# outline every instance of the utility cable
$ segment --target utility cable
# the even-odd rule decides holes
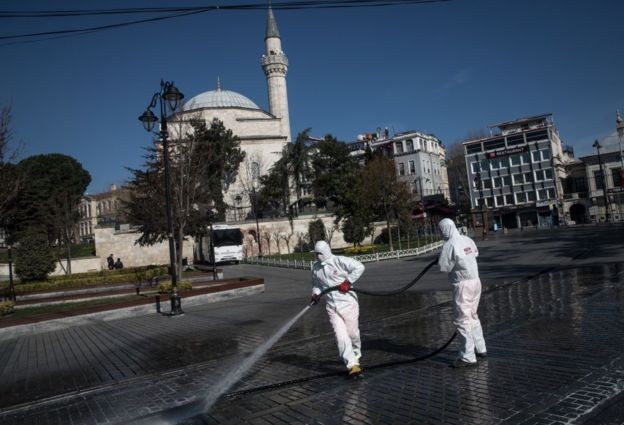
[[[171,7],[99,10],[41,11],[36,12],[20,11],[0,11],[0,18],[45,18],[74,17],[96,15],[111,15],[177,12],[169,15],[97,26],[74,29],[65,29],[42,32],[0,36],[0,40],[12,40],[36,37],[51,36],[36,41],[43,41],[56,38],[60,35],[79,35],[93,32],[139,24],[183,17],[206,12],[220,10],[265,10],[271,7],[275,10],[290,10],[313,9],[379,7],[409,5],[431,3],[448,2],[453,0],[326,0],[322,1],[295,1],[274,3],[270,6],[263,3],[255,3],[234,5],[199,7]],[[1,46],[18,43],[6,43]]]

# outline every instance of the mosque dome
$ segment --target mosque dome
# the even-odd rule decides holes
[[[260,109],[253,101],[241,94],[236,92],[217,88],[217,90],[208,91],[195,96],[183,105],[183,111],[187,111],[204,108],[237,108]]]

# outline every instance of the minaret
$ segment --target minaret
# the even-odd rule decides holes
[[[280,126],[281,130],[281,135],[287,136],[287,141],[291,142],[288,101],[286,82],[286,75],[288,67],[288,60],[281,48],[281,40],[271,6],[269,7],[267,21],[265,40],[266,54],[262,56],[262,67],[265,73],[267,79],[269,102],[269,112],[281,120]]]

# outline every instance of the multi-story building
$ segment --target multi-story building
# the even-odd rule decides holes
[[[619,222],[624,221],[624,184],[623,179],[624,175],[619,152],[607,152],[600,155],[593,155],[580,158],[585,167],[585,174],[587,177],[587,183],[589,207],[587,213],[587,218],[589,222]]]
[[[387,129],[383,135],[380,130],[374,134],[367,134],[359,136],[358,141],[350,143],[349,146],[354,155],[362,155],[367,147],[374,151],[381,150],[389,157],[393,158],[396,168],[398,180],[407,183],[413,193],[417,195],[419,199],[434,195],[443,195],[445,199],[449,199],[449,191],[448,176],[445,159],[446,151],[441,141],[433,135],[423,133],[412,130],[389,136]]]
[[[84,241],[93,240],[95,226],[116,226],[124,222],[123,218],[122,201],[129,199],[129,191],[125,188],[119,188],[114,184],[110,186],[109,191],[92,195],[85,195],[81,200],[79,207],[80,218],[78,224],[78,232],[80,241]]]
[[[475,225],[489,227],[495,224],[499,227],[516,228],[527,226],[546,226],[557,225],[565,220],[562,209],[563,193],[562,181],[566,176],[565,166],[573,156],[573,150],[564,147],[550,113],[518,119],[490,126],[491,136],[464,142],[468,179],[471,185],[470,195]]]

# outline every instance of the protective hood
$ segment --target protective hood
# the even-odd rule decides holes
[[[315,245],[314,251],[318,254],[318,257],[319,261],[323,262],[328,260],[329,259],[333,256],[330,246],[324,241],[318,241]]]
[[[444,240],[448,240],[460,234],[459,233],[454,222],[450,219],[446,218],[439,221],[439,228]]]

